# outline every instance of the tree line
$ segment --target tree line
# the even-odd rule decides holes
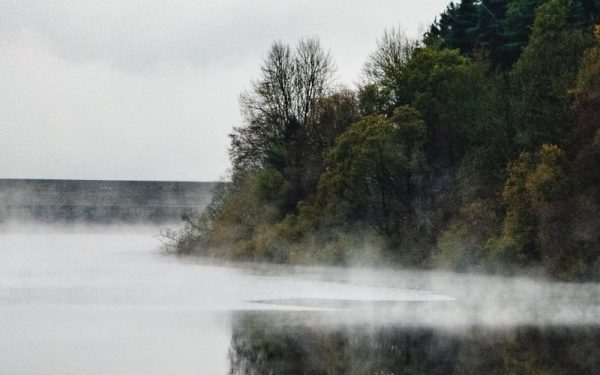
[[[365,63],[360,85],[352,90],[334,83],[335,62],[316,38],[302,39],[294,46],[275,41],[264,59],[258,80],[239,98],[243,122],[230,135],[231,183],[219,185],[210,206],[203,213],[187,215],[184,229],[168,233],[175,251],[249,260],[346,264],[353,262],[393,262],[399,265],[507,272],[527,267],[561,279],[588,279],[600,276],[600,127],[600,0],[463,0],[449,5],[420,40],[410,40],[398,28],[386,31]]]

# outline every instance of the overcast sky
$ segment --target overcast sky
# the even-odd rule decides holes
[[[215,180],[224,174],[229,165],[227,154],[228,134],[239,123],[238,96],[257,75],[263,57],[273,41],[279,39],[292,44],[302,36],[318,36],[336,59],[338,82],[352,88],[358,80],[362,65],[386,27],[400,25],[410,35],[418,36],[450,2],[445,0],[306,0],[300,1],[262,0],[0,0],[0,178],[138,179],[149,180]]]

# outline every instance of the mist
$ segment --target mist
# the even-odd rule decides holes
[[[132,222],[127,220],[71,221],[49,222],[44,215],[40,221],[5,220],[0,228],[0,370],[10,373],[116,373],[177,371],[181,373],[238,373],[267,371],[274,368],[323,370],[335,365],[350,371],[438,366],[440,374],[456,367],[478,369],[481,357],[499,368],[504,368],[516,336],[525,349],[561,345],[568,351],[575,345],[586,350],[597,350],[594,338],[600,328],[600,283],[561,283],[536,277],[469,274],[354,265],[347,267],[284,265],[250,262],[231,262],[216,258],[165,254],[158,233],[176,222]],[[578,366],[587,371],[598,369],[598,362],[568,355],[552,360],[555,366]],[[355,342],[363,343],[355,361],[339,361],[339,355],[356,351]],[[261,357],[271,349],[276,357]],[[408,362],[405,351],[414,353]],[[488,348],[484,353],[472,348]]]
[[[126,1],[6,0],[0,2],[0,197],[0,373],[15,374],[505,374],[600,374],[600,121],[600,7],[589,1],[448,1],[253,1],[130,0]]]

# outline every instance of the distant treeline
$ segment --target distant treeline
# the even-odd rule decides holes
[[[201,210],[210,202],[211,190],[215,188],[215,183],[147,181],[54,180],[20,179],[0,179],[0,221],[73,222],[98,223],[131,222],[151,222],[155,223],[180,220],[187,212]]]
[[[243,123],[231,133],[232,184],[219,188],[206,212],[188,218],[185,229],[171,234],[176,251],[275,262],[323,262],[343,264],[356,260],[377,260],[418,267],[444,266],[460,270],[507,271],[534,267],[554,277],[588,279],[600,276],[600,25],[600,0],[465,0],[450,4],[421,40],[410,40],[398,29],[387,30],[371,56],[367,58],[357,89],[340,88],[333,80],[334,61],[317,39],[303,39],[294,47],[275,41],[262,64],[259,77],[240,98]]]

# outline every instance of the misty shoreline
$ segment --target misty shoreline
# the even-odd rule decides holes
[[[116,228],[104,226],[52,226],[48,231],[38,224],[34,233],[14,227],[0,233],[0,349],[0,369],[8,373],[163,373],[175,370],[188,373],[236,373],[303,372],[313,369],[318,373],[329,373],[333,367],[345,373],[397,372],[399,368],[439,374],[468,369],[478,373],[485,369],[504,374],[508,367],[521,374],[523,369],[567,368],[583,374],[598,368],[597,350],[600,324],[600,285],[546,282],[521,278],[409,270],[280,265],[260,263],[228,263],[194,257],[168,256],[160,250],[155,228],[121,225]],[[561,356],[551,355],[559,347]]]

